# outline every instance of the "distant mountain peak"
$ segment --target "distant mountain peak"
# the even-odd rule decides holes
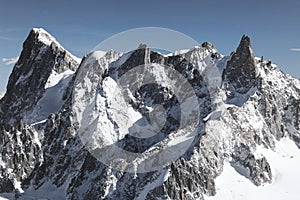
[[[138,49],[146,49],[147,48],[147,44],[141,43],[140,43],[138,47]]]

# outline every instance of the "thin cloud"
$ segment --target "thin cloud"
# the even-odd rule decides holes
[[[6,29],[1,29],[0,31],[1,35],[7,35],[11,33],[20,32],[28,31],[31,29],[29,28],[10,28]],[[0,40],[17,40],[19,39],[9,37],[1,36],[0,35]]]
[[[18,61],[19,57],[14,57],[16,58],[2,58],[2,62],[6,63],[4,64],[6,65],[10,65],[14,64]]]
[[[300,48],[292,48],[289,50],[294,51],[300,51]]]
[[[13,39],[6,37],[0,36],[0,39],[3,40],[13,40]]]

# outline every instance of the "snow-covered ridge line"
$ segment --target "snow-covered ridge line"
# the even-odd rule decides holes
[[[32,31],[34,31],[38,36],[38,38],[37,39],[47,45],[50,46],[52,42],[54,42],[60,45],[61,46],[59,42],[50,34],[42,28],[33,28]]]
[[[78,63],[80,63],[82,59],[75,56],[64,48],[52,35],[42,28],[33,28],[32,31],[34,31],[38,36],[38,38],[37,39],[48,46],[50,46],[53,42],[63,49]]]

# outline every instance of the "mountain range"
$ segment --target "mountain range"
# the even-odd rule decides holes
[[[263,199],[267,197],[273,199],[298,199],[299,193],[296,186],[300,183],[297,167],[300,161],[300,80],[282,72],[279,67],[268,60],[254,56],[249,36],[243,35],[237,48],[231,55],[225,56],[219,53],[212,43],[205,42],[198,46],[168,54],[152,51],[148,46],[143,44],[130,52],[102,51],[96,50],[79,59],[62,47],[57,40],[43,29],[33,28],[25,41],[21,54],[10,75],[5,95],[0,99],[0,170],[0,197],[11,199],[185,199]],[[159,134],[153,135],[153,127],[159,130]]]

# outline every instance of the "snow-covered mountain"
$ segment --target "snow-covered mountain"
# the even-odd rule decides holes
[[[267,193],[274,199],[298,199],[299,193],[296,188],[300,181],[296,168],[300,161],[300,113],[300,81],[284,73],[275,65],[268,61],[254,57],[249,36],[243,36],[237,50],[230,56],[222,56],[213,45],[207,42],[187,50],[165,55],[151,51],[145,44],[130,52],[98,51],[89,53],[81,61],[69,53],[48,33],[41,29],[33,29],[24,43],[22,53],[11,74],[5,96],[0,100],[1,112],[0,149],[2,157],[0,159],[0,196],[11,198],[30,199],[44,198],[49,199],[246,199],[263,199]],[[160,132],[154,136],[152,128],[144,125],[149,120]],[[167,119],[162,121],[161,115]],[[139,133],[141,126],[144,131]]]
[[[30,124],[46,118],[51,113],[59,111],[64,101],[64,93],[68,84],[79,64],[80,60],[71,54],[66,50],[56,41],[54,37],[42,29],[32,29],[23,45],[23,49],[18,61],[14,67],[8,82],[6,93],[1,102],[1,109],[3,114],[0,119],[5,125],[14,124],[17,120],[22,119],[25,123]]]

